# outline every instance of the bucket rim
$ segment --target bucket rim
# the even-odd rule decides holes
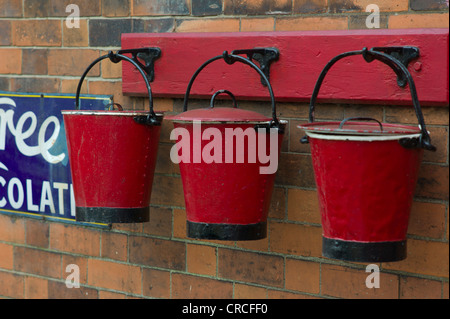
[[[321,132],[320,133],[308,131],[305,131],[306,135],[314,139],[330,140],[337,141],[364,141],[368,142],[377,141],[386,141],[399,140],[405,138],[419,138],[421,135],[421,133],[411,134],[400,134],[394,135],[396,134],[384,135],[358,135],[342,134],[340,135]]]
[[[141,110],[123,110],[121,111],[117,110],[63,110],[60,112],[64,115],[93,115],[122,116],[130,116],[145,115],[149,114],[149,111]],[[155,115],[159,117],[163,117],[164,116],[164,112],[155,112]]]
[[[387,136],[410,135],[422,133],[420,127],[417,127],[409,125],[404,125],[389,123],[381,123],[357,122],[350,122],[346,124],[346,128],[339,125],[343,122],[331,121],[328,122],[324,121],[321,122],[312,122],[298,125],[297,127],[304,130],[307,132],[313,132],[322,134],[335,135],[365,136]],[[380,126],[382,126],[382,130],[380,130]]]
[[[247,121],[243,120],[239,121],[222,121],[200,120],[182,120],[174,119],[169,117],[165,119],[174,122],[172,123],[187,124],[199,123],[204,124],[214,124],[218,125],[235,124],[246,124],[250,125],[263,124],[268,124],[272,123],[272,120],[262,121]],[[287,125],[288,121],[286,120],[278,120],[279,123],[283,125]]]

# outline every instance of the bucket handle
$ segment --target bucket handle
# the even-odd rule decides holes
[[[417,147],[432,151],[436,151],[436,147],[431,144],[431,139],[425,125],[424,119],[418,98],[415,84],[411,75],[407,68],[397,59],[386,53],[375,51],[371,49],[363,48],[362,50],[345,52],[331,59],[323,69],[315,85],[310,101],[309,118],[309,122],[314,122],[314,117],[315,105],[320,88],[325,77],[330,68],[338,61],[346,57],[356,55],[362,55],[365,61],[369,63],[374,60],[378,60],[386,64],[394,70],[398,74],[403,73],[408,83],[413,104],[421,133],[421,135],[418,140],[413,138],[403,138],[399,140],[401,145],[407,148],[417,148]],[[303,143],[308,143],[307,136],[300,141]]]
[[[147,77],[141,67],[137,63],[127,56],[116,53],[109,51],[109,53],[98,58],[91,63],[87,68],[82,75],[78,84],[76,94],[75,109],[80,111],[80,94],[82,85],[84,80],[88,73],[96,64],[104,59],[109,58],[112,63],[117,63],[124,60],[133,64],[140,73],[144,79],[148,93],[149,97],[149,113],[144,122],[140,119],[136,119],[135,118],[136,122],[143,123],[150,125],[161,125],[161,118],[156,115],[153,109],[153,99],[150,84]]]
[[[346,122],[348,121],[355,120],[370,121],[374,121],[378,123],[380,127],[380,131],[383,131],[383,127],[381,122],[373,118],[365,117],[349,117],[351,118],[347,118],[340,122],[339,129],[342,129]]]
[[[208,65],[216,60],[223,59],[226,63],[230,65],[236,62],[240,62],[244,64],[248,65],[258,72],[261,77],[267,85],[271,100],[272,114],[272,119],[268,127],[275,127],[280,129],[280,125],[279,121],[276,116],[276,110],[275,99],[272,87],[267,77],[261,70],[258,66],[248,59],[238,55],[230,54],[225,50],[222,55],[219,55],[212,58],[203,63],[196,71],[191,78],[188,84],[184,99],[183,112],[187,111],[188,105],[188,101],[192,85],[194,81],[200,72]]]
[[[233,103],[233,108],[237,108],[237,102],[235,97],[232,92],[231,92],[227,90],[218,90],[218,91],[214,93],[211,99],[210,104],[210,108],[214,108],[215,100],[216,96],[220,94],[225,93],[229,95],[232,99]]]

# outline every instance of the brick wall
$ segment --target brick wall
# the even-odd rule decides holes
[[[169,139],[171,123],[164,124],[152,197],[151,222],[142,224],[114,225],[109,230],[5,215],[0,215],[0,296],[9,298],[302,298],[449,298],[448,196],[449,192],[448,165],[449,118],[448,107],[425,107],[423,111],[438,152],[427,152],[421,169],[408,232],[408,258],[402,262],[381,263],[380,289],[368,289],[365,285],[365,264],[336,261],[321,257],[321,227],[309,147],[298,143],[301,134],[295,125],[307,121],[306,105],[297,103],[279,103],[278,108],[280,117],[289,121],[289,129],[284,140],[269,217],[268,236],[265,240],[246,242],[201,241],[186,238],[184,200],[178,166],[167,160],[172,143]],[[120,34],[130,32],[217,32],[358,29],[365,29],[366,5],[377,3],[381,11],[381,28],[449,28],[448,1],[436,0],[209,0],[146,1],[142,0],[66,0],[62,1],[0,0],[0,91],[74,93],[79,77],[89,62],[109,50],[120,49]],[[358,106],[329,104],[318,107],[317,118],[338,120],[355,114],[374,117],[389,122],[414,124],[416,120],[412,109],[396,106]],[[84,86],[84,93],[101,94],[114,93],[116,101],[130,108],[144,108],[144,98],[126,97],[121,94],[121,66],[106,62],[92,70]],[[69,263],[80,266],[81,289],[69,289],[65,287],[66,267]],[[65,27],[66,6],[71,3],[79,4],[81,18],[79,30]],[[182,101],[175,99],[155,99],[155,109],[180,113]],[[253,102],[245,102],[242,107],[253,108]]]

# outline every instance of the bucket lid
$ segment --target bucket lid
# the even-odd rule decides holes
[[[306,132],[310,132],[334,135],[357,135],[355,136],[363,135],[367,136],[400,135],[418,134],[422,132],[419,127],[415,127],[403,125],[382,123],[354,122],[346,122],[344,126],[342,122],[313,122],[300,125],[297,126]]]
[[[194,109],[172,116],[166,118],[176,122],[190,122],[197,121],[218,123],[231,122],[236,123],[267,122],[272,119],[259,113],[252,111],[235,108],[223,107],[213,107],[215,108],[210,108]]]

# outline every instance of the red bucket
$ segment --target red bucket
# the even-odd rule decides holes
[[[224,240],[254,240],[265,238],[267,234],[267,219],[278,161],[285,123],[280,123],[275,117],[271,119],[256,112],[237,109],[236,102],[230,91],[220,90],[213,95],[210,108],[187,111],[187,102],[194,75],[189,85],[185,99],[184,112],[170,118],[174,123],[174,132],[178,138],[175,147],[183,184],[187,218],[187,236],[193,238]],[[235,102],[235,108],[214,108],[214,100],[218,93],[228,93]],[[239,56],[230,55],[229,58],[249,65],[259,70],[252,62]],[[276,161],[276,168],[266,161],[270,149],[270,160]],[[269,84],[269,89],[272,99],[273,114],[275,114],[275,101]],[[199,69],[196,74],[208,64],[223,56],[219,56],[210,60]],[[212,145],[217,146],[213,150]]]
[[[321,74],[311,99],[310,123],[298,126],[305,130],[310,146],[318,193],[323,231],[323,241],[322,252],[325,257],[342,260],[364,262],[380,262],[397,261],[406,258],[406,237],[410,212],[424,148],[434,150],[424,123],[413,81],[407,69],[393,58],[384,54],[379,58],[380,53],[368,51],[376,58],[384,62],[388,59],[400,67],[408,81],[417,115],[420,123],[419,128],[392,124],[383,124],[373,119],[361,118],[350,118],[340,122],[314,122],[314,105],[319,89],[327,70],[338,60],[346,55],[340,56],[330,62]],[[364,120],[364,122],[348,122],[350,120]]]
[[[92,63],[80,80],[77,93],[76,104],[77,110],[62,111],[64,121],[76,208],[76,220],[85,222],[116,223],[144,222],[149,220],[149,209],[152,185],[161,127],[162,115],[153,113],[153,104],[150,102],[150,112],[142,111],[116,111],[112,110],[100,111],[79,110],[79,94],[82,82],[86,74],[94,64],[107,57],[111,58],[109,54],[98,59]],[[134,64],[143,75],[142,70],[128,57],[116,54],[118,58],[128,61]],[[150,87],[146,78],[150,101],[152,101]]]

